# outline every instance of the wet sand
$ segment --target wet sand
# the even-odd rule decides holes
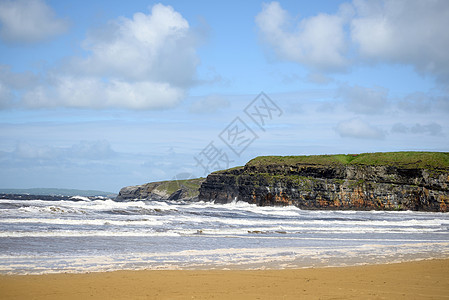
[[[348,267],[275,270],[246,270],[168,271],[121,271],[80,274],[17,275],[0,275],[0,299],[449,299],[449,259],[439,259],[404,263]]]

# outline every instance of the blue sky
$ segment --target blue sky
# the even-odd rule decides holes
[[[244,164],[257,155],[289,155],[403,151],[449,151],[449,32],[449,1],[375,1],[229,1],[225,2],[201,1],[86,1],[0,0],[0,188],[58,187],[63,188],[97,189],[116,192],[124,186],[166,179],[205,176],[209,171]]]

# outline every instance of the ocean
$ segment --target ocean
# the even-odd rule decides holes
[[[91,200],[82,196],[57,201],[9,199],[0,199],[0,274],[28,274],[92,272],[125,269],[274,269],[356,265],[360,264],[387,263],[434,258],[449,258],[449,214],[405,211],[309,211],[290,206],[286,207],[259,207],[242,202],[219,204],[204,202],[169,202],[147,201],[115,202],[110,199]]]

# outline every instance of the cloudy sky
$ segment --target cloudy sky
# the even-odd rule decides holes
[[[116,192],[124,186],[165,179],[205,176],[209,171],[240,165],[259,155],[295,155],[417,150],[422,151],[449,151],[449,0],[419,0],[287,1],[273,2],[251,1],[100,1],[0,0],[0,188],[48,187],[94,189]]]

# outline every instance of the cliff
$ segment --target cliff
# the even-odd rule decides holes
[[[124,187],[120,191],[115,200],[120,201],[143,200],[143,199],[154,200],[197,200],[201,183],[206,179],[203,178],[197,178],[197,179],[165,181],[157,182],[153,182],[141,185]]]
[[[249,161],[245,166],[211,173],[202,184],[199,191],[199,200],[226,203],[236,200],[243,201],[261,206],[274,205],[294,205],[302,209],[344,209],[367,210],[415,210],[448,212],[449,208],[449,153],[431,152],[390,152],[388,153],[371,153],[352,155],[287,156],[283,157],[275,156],[259,157]]]

